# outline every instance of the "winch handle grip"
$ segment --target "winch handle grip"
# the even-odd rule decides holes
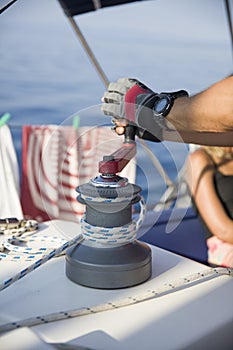
[[[136,154],[136,143],[135,141],[136,127],[135,127],[131,125],[127,125],[125,128],[125,140],[121,148],[114,152],[110,155],[104,156],[102,161],[99,162],[99,173],[107,175],[111,175],[116,174],[122,171],[124,168],[129,162]]]

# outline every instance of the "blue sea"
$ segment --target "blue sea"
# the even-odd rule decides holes
[[[147,0],[119,6],[110,7],[78,16],[75,19],[109,80],[114,81],[121,77],[136,77],[155,91],[169,91],[185,89],[191,94],[197,93],[232,72],[232,51],[224,1],[218,0]],[[21,126],[27,124],[59,124],[72,125],[73,115],[80,114],[80,125],[111,125],[110,118],[102,115],[100,108],[100,100],[105,90],[105,87],[70,25],[57,0],[19,0],[0,16],[0,116],[8,111],[11,115],[9,122],[18,156],[19,166],[21,165]],[[137,153],[137,184],[141,186],[144,194],[148,199],[148,204],[152,205],[158,201],[166,187],[164,179],[154,167],[142,147],[138,144]],[[158,158],[172,180],[176,179],[179,169],[184,165],[188,150],[188,145],[169,142],[155,143],[147,142],[148,146]],[[9,1],[0,1],[0,8]]]

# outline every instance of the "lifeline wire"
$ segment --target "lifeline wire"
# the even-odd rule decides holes
[[[162,287],[155,289],[151,290],[147,290],[146,292],[139,295],[131,296],[103,304],[96,305],[91,307],[86,307],[70,310],[53,313],[41,316],[34,317],[14,322],[11,322],[0,326],[0,333],[7,332],[17,328],[24,327],[30,327],[61,320],[65,320],[69,318],[79,317],[95,313],[97,313],[120,308],[150,300],[160,297],[166,294],[174,292],[178,290],[189,286],[196,282],[200,282],[200,283],[218,276],[229,275],[227,276],[233,277],[233,269],[219,267],[221,268],[211,268],[207,270],[189,275],[181,279],[178,279],[170,283],[165,283]]]

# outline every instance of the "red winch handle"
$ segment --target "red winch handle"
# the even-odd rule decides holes
[[[132,125],[128,125],[126,126],[125,127],[125,134],[124,132],[125,139],[124,144],[123,142],[122,147],[110,155],[104,156],[102,161],[99,162],[99,173],[108,175],[120,173],[129,162],[136,154],[136,145],[135,141],[136,127]]]
[[[108,156],[104,156],[102,161],[99,162],[99,172],[102,174],[116,174],[122,171],[124,168],[128,163],[136,154],[136,144],[134,143],[124,143],[121,148],[116,151],[110,155]]]

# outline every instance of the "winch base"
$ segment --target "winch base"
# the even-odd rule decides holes
[[[70,280],[78,284],[93,288],[104,289],[112,289],[125,288],[143,283],[151,277],[151,248],[146,244],[136,240],[131,243],[121,246],[106,248],[99,248],[84,244],[80,244],[68,250],[66,256],[66,274]]]

